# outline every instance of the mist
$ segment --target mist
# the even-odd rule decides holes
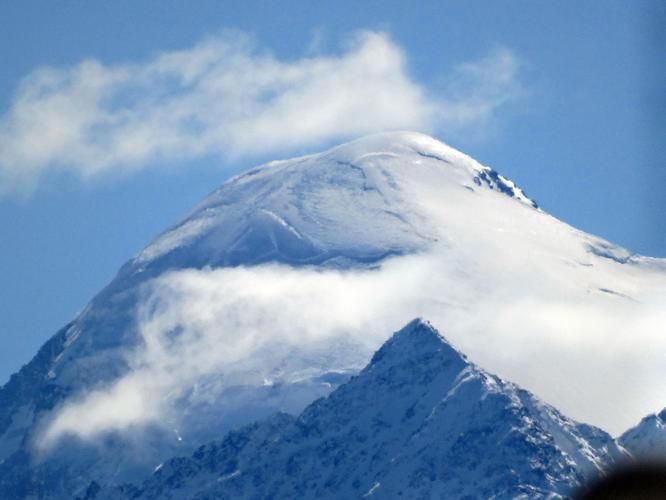
[[[392,333],[417,316],[428,320],[454,345],[482,367],[521,385],[572,417],[619,433],[645,414],[666,405],[663,383],[665,375],[663,326],[666,322],[666,296],[653,297],[651,302],[628,300],[607,294],[587,294],[584,300],[563,286],[557,273],[537,274],[521,265],[518,255],[498,268],[488,259],[475,260],[475,266],[454,252],[438,250],[424,254],[392,258],[373,269],[337,270],[277,265],[168,272],[149,283],[137,308],[137,327],[142,339],[140,348],[126,352],[131,371],[107,387],[84,395],[63,405],[43,434],[42,446],[48,447],[64,434],[92,440],[102,433],[143,425],[179,421],[178,397],[205,378],[222,377],[227,384],[261,385],[274,380],[289,384],[303,375],[297,360],[291,359],[286,366],[276,367],[277,356],[292,349],[299,353],[331,351],[317,370],[359,369]]]

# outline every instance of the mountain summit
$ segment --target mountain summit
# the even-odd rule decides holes
[[[634,427],[628,430],[620,436],[619,442],[637,458],[640,460],[655,460],[662,461],[666,460],[666,407],[661,412],[652,414],[645,417]]]
[[[416,319],[392,336],[375,354],[366,368],[327,397],[310,405],[297,419],[283,414],[241,429],[198,449],[192,456],[168,461],[140,486],[92,493],[88,498],[180,499],[201,498],[299,498],[303,499],[346,498],[562,498],[629,457],[604,431],[571,421],[529,393],[490,374],[469,362],[428,323]]]
[[[404,132],[373,135],[314,155],[268,163],[229,180],[121,268],[117,276],[71,322],[55,334],[0,391],[0,496],[67,498],[84,490],[93,478],[104,484],[136,481],[170,457],[188,453],[225,432],[279,411],[295,415],[357,373],[405,318],[428,317],[479,366],[521,385],[571,417],[618,434],[645,415],[665,406],[662,382],[666,376],[663,329],[666,307],[666,261],[640,256],[571,227],[542,211],[514,183],[466,155],[426,135]]]
[[[473,193],[476,189],[497,191],[531,207],[537,207],[514,183],[463,154],[425,135],[411,132],[397,132],[373,135],[334,148],[324,153],[285,161],[272,162],[233,178],[208,197],[179,223],[146,248],[130,264],[128,272],[172,266],[226,266],[255,264],[269,260],[298,265],[330,263],[336,260],[359,262],[376,261],[393,254],[404,254],[426,249],[437,236],[437,230],[423,218],[422,210],[407,191],[412,184],[422,186],[433,181],[437,189],[463,187]]]

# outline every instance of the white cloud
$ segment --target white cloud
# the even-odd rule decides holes
[[[427,89],[409,75],[404,51],[384,33],[366,31],[356,35],[343,53],[282,60],[254,46],[246,35],[236,32],[210,38],[186,50],[163,53],[143,63],[106,65],[91,59],[69,68],[38,68],[23,78],[6,114],[0,118],[0,194],[15,191],[29,192],[46,171],[69,171],[83,178],[144,168],[151,165],[183,163],[205,155],[217,155],[228,159],[243,155],[278,154],[332,140],[348,138],[380,130],[403,129],[458,131],[485,126],[500,107],[519,95],[518,68],[515,56],[507,50],[497,51],[479,61],[462,64],[450,76],[448,85],[442,90]]]
[[[131,371],[109,387],[86,394],[84,399],[71,402],[59,411],[45,434],[41,445],[46,447],[62,434],[71,433],[87,439],[110,430],[122,430],[138,424],[173,421],[175,400],[204,377],[216,374],[227,380],[235,376],[242,378],[242,383],[261,385],[264,379],[275,377],[276,360],[281,350],[296,347],[310,353],[318,346],[328,346],[346,338],[360,348],[360,355],[341,358],[331,357],[331,365],[322,369],[361,368],[370,353],[381,343],[392,325],[399,325],[402,320],[402,302],[419,295],[418,291],[428,272],[427,260],[419,257],[394,260],[385,264],[380,271],[339,271],[271,265],[249,268],[225,268],[214,270],[186,270],[167,273],[151,282],[138,309],[138,328],[143,341],[140,349],[127,353]],[[290,351],[284,382],[297,375],[299,362]],[[266,359],[266,348],[273,354]]]
[[[427,318],[456,346],[482,366],[536,392],[567,415],[619,432],[643,415],[664,405],[662,383],[665,376],[663,326],[666,321],[666,296],[645,296],[640,303],[603,294],[580,296],[568,277],[525,265],[525,254],[507,248],[499,258],[497,248],[491,247],[464,262],[448,248],[426,254],[395,258],[384,262],[379,269],[337,271],[276,265],[171,272],[152,281],[139,308],[138,327],[144,346],[127,353],[132,370],[109,386],[83,395],[83,399],[69,401],[54,414],[39,445],[46,448],[68,433],[88,440],[110,431],[123,431],[143,423],[179,427],[186,412],[179,398],[207,379],[261,386],[264,379],[277,378],[284,383],[299,375],[299,366],[314,367],[309,355],[301,363],[290,349],[299,348],[305,353],[325,351],[321,371],[361,367],[390,334],[415,317]],[[208,388],[203,397],[215,400],[215,389]],[[351,347],[336,355],[340,342]],[[350,350],[357,352],[350,361]]]

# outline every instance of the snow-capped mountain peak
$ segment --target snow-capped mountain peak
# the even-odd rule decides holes
[[[177,225],[165,233],[135,258],[134,265],[142,269],[156,261],[163,261],[196,242],[207,247],[206,263],[246,263],[249,257],[241,252],[252,250],[251,258],[261,260],[276,259],[294,263],[317,263],[341,256],[373,260],[384,257],[387,251],[393,253],[423,250],[437,236],[420,216],[418,207],[410,199],[409,184],[424,184],[435,180],[442,188],[442,182],[468,190],[487,189],[509,196],[531,207],[537,207],[514,183],[462,153],[428,136],[412,132],[394,132],[368,136],[317,154],[289,160],[272,162],[232,178],[200,204]],[[210,254],[214,242],[227,252],[218,255]]]
[[[393,334],[372,357],[368,369],[384,363],[392,364],[391,360],[385,359],[391,356],[410,359],[418,361],[425,357],[437,355],[438,361],[460,365],[464,365],[468,363],[464,355],[458,351],[428,322],[420,318],[416,318],[400,330]]]
[[[657,459],[662,461],[666,459],[666,407],[661,412],[648,415],[643,418],[636,426],[631,428],[621,435],[618,441],[639,460],[653,460]]]
[[[398,331],[379,349],[365,369],[326,398],[313,403],[297,418],[280,415],[244,428],[198,449],[192,456],[168,461],[140,486],[91,490],[90,498],[182,499],[197,498],[425,498],[461,498],[468,496],[490,498],[555,498],[566,496],[586,481],[606,472],[609,467],[629,457],[604,431],[571,421],[530,394],[471,364],[428,324],[417,319]]]
[[[113,281],[75,318],[46,343],[32,361],[0,389],[0,493],[46,488],[54,499],[80,492],[91,480],[131,482],[175,454],[184,454],[231,429],[279,411],[297,414],[314,399],[325,396],[359,370],[405,318],[426,317],[477,365],[525,388],[568,415],[618,434],[656,408],[664,408],[666,293],[666,262],[638,255],[573,228],[536,208],[515,184],[467,156],[426,135],[402,132],[373,135],[314,155],[269,163],[227,181],[181,220],[123,266]],[[473,382],[490,396],[502,384],[472,368],[461,377],[459,391]],[[441,340],[436,342],[451,367],[466,362]],[[461,372],[449,373],[451,384]]]

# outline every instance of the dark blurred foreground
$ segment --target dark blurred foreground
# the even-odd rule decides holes
[[[578,492],[575,498],[582,500],[656,500],[666,500],[666,463],[657,463],[653,462],[634,465],[619,469],[589,485],[587,489]]]

